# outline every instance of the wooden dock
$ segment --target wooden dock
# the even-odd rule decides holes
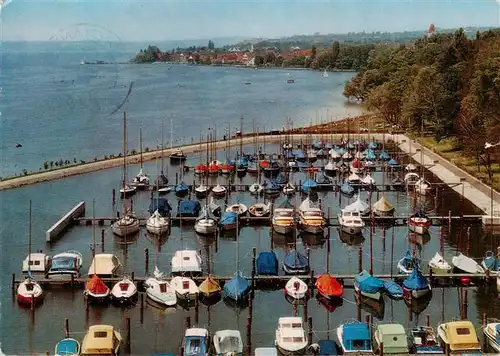
[[[79,218],[85,214],[85,202],[81,201],[50,228],[46,232],[46,242],[50,243],[55,239],[62,233],[71,225],[72,225],[75,220]]]

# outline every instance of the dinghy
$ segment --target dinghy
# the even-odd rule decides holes
[[[264,251],[260,252],[256,260],[256,271],[258,275],[278,275],[278,259],[274,251]]]
[[[121,305],[132,305],[136,303],[138,298],[138,293],[137,288],[133,282],[129,278],[125,277],[115,284],[111,290],[111,301],[116,304]]]
[[[89,303],[103,304],[107,302],[109,298],[110,294],[110,289],[104,283],[97,275],[93,275],[89,281],[87,281],[86,286],[84,293]]]
[[[350,163],[350,169],[352,173],[357,175],[362,173],[364,169],[364,165],[363,164],[360,160],[356,159]]]
[[[328,300],[331,301],[342,297],[343,293],[343,286],[336,278],[329,274],[321,274],[316,280],[315,286],[319,294]]]
[[[213,343],[215,351],[215,355],[220,356],[228,355],[241,356],[243,355],[243,342],[239,330],[220,330],[215,333],[213,339]]]
[[[398,299],[403,298],[404,294],[404,292],[400,285],[393,281],[387,281],[385,282],[384,283],[384,290],[387,295],[392,299]]]
[[[355,191],[354,187],[348,182],[344,182],[341,186],[340,188],[340,192],[347,197],[351,197],[354,195]]]
[[[206,235],[214,235],[217,230],[217,222],[210,212],[209,207],[205,206],[202,210],[200,216],[196,219],[194,227],[195,231],[199,234]]]
[[[295,300],[299,300],[305,298],[308,294],[308,287],[306,283],[299,278],[298,278],[294,276],[289,279],[285,286],[285,295]]]
[[[433,328],[429,326],[417,326],[410,330],[409,338],[411,350],[412,353],[417,354],[443,354],[444,352],[443,348],[438,345],[436,337]]]
[[[200,296],[204,301],[215,299],[219,299],[222,289],[217,281],[210,275],[200,284],[199,289]]]
[[[394,213],[394,206],[384,197],[386,196],[382,196],[373,206],[373,211],[375,215],[383,217],[392,216]]]
[[[55,351],[55,355],[53,356],[79,356],[81,347],[80,343],[76,340],[68,337],[68,338],[63,339],[56,344]]]
[[[500,354],[500,323],[488,323],[487,325],[483,327],[483,332],[487,339],[487,342],[490,347],[494,350],[495,350],[497,354]]]
[[[483,268],[475,261],[473,259],[466,256],[461,253],[459,253],[459,254],[453,257],[452,260],[452,265],[457,269],[462,271],[466,273],[475,274],[484,274],[485,272]]]
[[[276,331],[276,335],[275,344],[279,351],[282,355],[303,354],[307,348],[308,342],[303,326],[303,322],[301,317],[280,317],[278,321],[278,327]]]
[[[305,255],[300,252],[293,249],[285,254],[283,265],[283,269],[286,274],[305,274],[309,272],[309,260]]]
[[[167,306],[173,306],[177,303],[177,299],[175,290],[171,287],[169,282],[162,279],[163,275],[155,265],[154,276],[149,278],[144,282],[144,287],[146,292],[146,296],[157,303]]]
[[[447,274],[451,272],[452,268],[448,262],[444,260],[444,259],[437,251],[433,258],[429,261],[429,266],[431,267],[432,271],[435,275],[440,275]]]
[[[431,292],[431,287],[427,279],[421,274],[418,264],[416,264],[413,269],[411,273],[403,282],[403,290],[405,299],[416,299],[421,298],[425,296]]]
[[[412,273],[413,269],[417,262],[416,258],[411,254],[409,250],[406,250],[405,254],[404,255],[398,262],[397,267],[399,271],[399,273],[404,274],[408,274]]]
[[[372,276],[365,270],[364,270],[356,276],[354,282],[354,287],[357,292],[366,297],[371,299],[378,300],[381,298],[384,286],[384,282],[380,279],[376,278]]]
[[[250,194],[254,195],[258,195],[262,193],[264,189],[264,188],[261,184],[257,183],[252,183],[254,184],[250,185],[249,190]]]
[[[246,214],[248,210],[247,206],[241,203],[235,203],[237,204],[230,205],[226,210],[226,212],[233,212],[237,214],[239,215],[237,216],[242,216]]]
[[[35,305],[43,301],[43,291],[39,283],[36,282],[29,274],[27,278],[22,282],[18,285],[17,292],[17,300],[19,304],[24,305],[30,306],[31,304]]]
[[[487,251],[484,258],[481,263],[481,265],[484,269],[489,271],[491,273],[489,274],[494,274],[496,275],[500,265],[499,261],[493,251]]]
[[[408,222],[407,222],[409,230],[415,233],[420,234],[424,234],[428,232],[429,228],[432,224],[432,222],[430,218],[426,216],[424,212],[420,209],[417,209],[415,213],[409,217]]]
[[[271,203],[263,204],[265,203],[256,203],[251,206],[248,211],[250,216],[253,217],[264,217],[269,216],[271,209]]]
[[[210,345],[210,341],[209,334],[208,330],[203,328],[196,328],[192,327],[187,329],[186,329],[183,341],[182,343],[183,347],[183,353],[179,356],[204,356],[209,354]]]

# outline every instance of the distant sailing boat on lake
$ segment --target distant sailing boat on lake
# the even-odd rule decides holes
[[[325,67],[323,74],[322,75],[323,78],[327,78],[329,76]]]

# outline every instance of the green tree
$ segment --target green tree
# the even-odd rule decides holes
[[[317,53],[317,49],[315,45],[312,45],[311,50],[311,57],[312,59],[316,58]]]
[[[338,41],[334,41],[332,45],[332,51],[331,62],[330,64],[331,68],[335,68],[336,64],[340,51],[340,45]]]

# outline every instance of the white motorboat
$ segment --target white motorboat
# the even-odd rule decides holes
[[[50,257],[44,253],[40,252],[35,253],[30,253],[24,260],[22,264],[22,271],[25,275],[29,271],[34,274],[46,274],[49,270],[51,266],[52,261]]]
[[[341,158],[345,161],[349,161],[352,160],[353,157],[347,150],[342,156]]]
[[[171,162],[174,163],[178,163],[186,160],[187,156],[183,153],[183,151],[179,149],[177,149],[172,153],[171,153],[169,157]]]
[[[280,206],[274,209],[272,220],[272,226],[274,231],[280,234],[290,234],[294,232],[296,224],[295,217],[295,212],[293,208],[290,203],[290,206]]]
[[[303,322],[301,317],[280,317],[278,323],[278,327],[276,331],[276,336],[275,343],[277,348],[283,355],[298,354],[303,354],[306,350],[308,342],[303,326]]]
[[[417,193],[421,195],[425,195],[429,194],[432,189],[431,184],[426,180],[422,177],[414,184],[414,188]]]
[[[286,183],[284,187],[283,188],[283,193],[286,195],[291,195],[295,194],[296,190],[295,186],[294,185],[290,183]]]
[[[437,251],[433,258],[429,261],[429,266],[431,267],[432,271],[435,275],[440,275],[447,274],[451,272],[452,268],[448,262],[444,260],[444,259]]]
[[[237,216],[241,216],[246,214],[248,210],[247,206],[241,203],[237,203],[232,205],[231,205],[225,210],[228,212],[233,212],[237,214],[239,215]]]
[[[299,300],[305,298],[308,293],[308,287],[306,283],[299,278],[295,276],[294,276],[289,279],[285,286],[285,291],[287,296],[289,296],[294,299]]]
[[[172,191],[172,186],[166,186],[158,189],[158,193],[161,195],[166,194]]]
[[[492,349],[496,351],[497,354],[500,354],[500,323],[488,323],[487,325],[483,327],[483,332],[487,339],[488,344]]]
[[[72,275],[75,277],[79,277],[83,261],[81,253],[72,250],[66,252],[55,255],[52,259],[51,266],[48,273],[49,278],[67,277]]]
[[[271,210],[272,204],[270,203],[265,204],[263,203],[256,203],[251,206],[248,211],[249,211],[250,216],[255,217],[265,217],[269,215]]]
[[[134,216],[128,213],[127,213],[120,218],[115,222],[114,222],[112,226],[112,230],[114,234],[120,237],[125,237],[133,235],[139,231],[139,220]]]
[[[326,223],[322,210],[310,201],[308,197],[301,204],[298,209],[299,219],[299,225],[301,229],[307,232],[314,234],[318,234],[323,233]]]
[[[154,277],[150,277],[145,281],[144,286],[146,293],[147,297],[156,302],[163,305],[168,306],[173,306],[177,303],[177,299],[175,290],[173,289],[168,281],[162,279],[163,275],[159,270],[157,266],[155,266]]]
[[[155,211],[148,219],[146,223],[146,230],[150,233],[154,235],[162,235],[169,231],[169,219],[165,217],[161,216],[162,215],[156,209]]]
[[[337,167],[334,161],[332,160],[331,160],[325,165],[324,170],[325,174],[329,176],[335,176],[337,171]]]
[[[365,158],[365,154],[361,151],[357,151],[355,154],[355,158],[359,160],[364,160]]]
[[[338,214],[338,221],[341,228],[345,233],[352,234],[359,234],[365,226],[365,224],[361,217],[360,211],[348,209],[342,209],[340,214]]]
[[[217,356],[228,355],[243,355],[243,342],[239,330],[221,330],[214,333],[213,344],[215,349],[215,353]]]
[[[417,173],[411,172],[404,175],[404,182],[406,186],[411,186],[412,188],[415,184],[415,183],[419,181],[420,177]]]
[[[195,282],[191,278],[186,277],[177,276],[171,279],[170,285],[175,292],[176,292],[177,298],[192,300],[194,300],[196,296],[199,292],[199,290]]]
[[[254,184],[250,185],[249,190],[250,194],[254,195],[258,195],[262,193],[264,189],[264,188],[261,184],[257,183],[252,183]]]
[[[195,188],[195,194],[199,197],[203,197],[207,195],[209,193],[210,189],[210,188],[202,183],[200,185]]]
[[[193,250],[182,250],[176,251],[172,259],[171,266],[172,264],[172,274],[200,274],[202,271],[201,262],[202,264],[201,258],[197,251]]]
[[[216,233],[217,229],[217,222],[210,212],[208,207],[206,205],[202,211],[200,215],[195,222],[194,228],[197,233],[204,235],[212,235]]]
[[[17,299],[18,303],[23,304],[28,306],[33,304],[34,305],[42,301],[43,299],[43,292],[42,288],[39,283],[32,278],[28,277],[22,282],[18,285],[17,292]]]
[[[330,148],[329,154],[331,159],[335,161],[336,161],[340,160],[341,156],[336,149],[332,148],[331,150]]]
[[[356,200],[352,203],[348,205],[344,208],[344,210],[349,211],[358,211],[362,214],[360,215],[365,215],[369,214],[371,210],[369,205],[361,200],[361,196],[362,195],[358,194]]]
[[[212,188],[212,192],[214,195],[215,196],[220,197],[225,195],[227,191],[227,188],[219,184],[216,185],[216,186]]]
[[[125,277],[115,284],[111,290],[111,299],[114,303],[122,305],[130,305],[136,303],[138,298],[138,293],[137,288],[133,281],[126,277]]]
[[[413,172],[417,171],[417,169],[416,165],[415,165],[411,163],[410,162],[407,166],[406,164],[405,170],[408,172]]]
[[[453,257],[452,260],[452,265],[456,268],[466,273],[475,274],[483,274],[485,273],[484,268],[471,258],[466,256],[461,253],[459,253],[459,254]]]

